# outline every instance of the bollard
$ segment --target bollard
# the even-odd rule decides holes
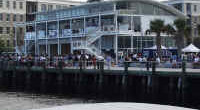
[[[185,74],[186,72],[186,62],[184,60],[182,63],[182,73]]]
[[[129,62],[126,62],[125,60],[124,65],[124,70],[126,74],[128,72]]]
[[[156,62],[152,62],[152,74],[155,74],[156,72]]]
[[[99,62],[100,64],[100,69],[103,73],[104,69],[104,62],[103,61]]]
[[[149,65],[150,67],[148,60],[146,63],[146,68],[148,72],[149,70]]]

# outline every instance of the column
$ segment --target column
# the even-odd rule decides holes
[[[73,53],[73,40],[71,35],[70,40],[70,53]],[[70,19],[70,28],[72,31],[72,19]]]
[[[15,25],[15,52],[17,52],[17,27]],[[25,39],[26,39],[26,38],[25,37]]]
[[[117,25],[118,27],[117,20],[118,15],[116,13],[115,15],[115,34],[116,32],[115,37],[115,48],[116,60],[115,58],[116,64],[118,64],[118,30]]]
[[[25,55],[27,55],[27,40],[24,40],[25,46]]]
[[[61,53],[60,47],[61,49],[60,42],[60,29],[59,20],[57,20],[57,35],[58,33],[57,38],[58,42],[57,47],[57,54],[60,55]]]
[[[47,30],[48,27],[47,20],[45,26],[46,24],[46,29],[45,27],[46,31],[46,54],[48,54],[48,28]]]
[[[34,27],[35,25],[35,55],[37,55],[37,32],[36,21]]]
[[[131,52],[133,52],[133,35],[131,35]]]
[[[49,59],[51,56],[51,49],[50,51],[51,47],[50,49],[50,44],[46,45],[48,46],[48,53]]]

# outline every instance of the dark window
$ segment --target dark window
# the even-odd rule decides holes
[[[7,14],[7,16],[6,20],[9,21],[10,21],[10,14]]]
[[[16,9],[16,1],[13,1],[13,9]]]
[[[8,0],[6,3],[6,7],[9,8],[10,6],[10,2]]]
[[[23,9],[23,2],[20,2],[20,9]]]
[[[0,7],[3,7],[3,0],[0,0]]]
[[[47,11],[47,7],[46,4],[42,4],[41,7],[41,11]]]
[[[6,27],[6,33],[9,34],[10,32],[10,27]]]
[[[20,21],[23,22],[23,15],[20,15]]]
[[[4,14],[0,13],[0,21],[3,21],[3,15]]]
[[[53,5],[48,5],[48,11],[52,11],[53,9]]]
[[[194,5],[194,12],[198,11],[197,10],[197,5]]]
[[[13,21],[17,21],[16,20],[17,15],[15,13],[13,16]]]
[[[3,34],[3,27],[0,27],[0,34]]]

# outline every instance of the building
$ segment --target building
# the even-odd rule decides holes
[[[15,32],[14,24],[17,23],[25,23],[23,22],[34,20],[34,13],[42,11],[51,11],[51,10],[67,8],[71,6],[78,5],[81,3],[79,2],[70,1],[64,0],[57,0],[56,2],[53,0],[0,0],[0,39],[4,41],[7,48],[6,47],[6,51],[14,51],[14,47],[16,42],[16,40],[14,36]],[[21,36],[24,36],[25,28],[23,27],[17,29],[18,31],[17,36],[18,34],[17,40],[17,44],[19,45],[23,45],[24,37]]]
[[[185,16],[174,8],[161,4],[161,3],[149,0],[115,0],[111,1],[104,1],[100,2],[88,3],[83,5],[75,6],[70,8],[48,12],[41,12],[36,14],[36,19],[34,22],[23,24],[27,26],[25,37],[25,53],[32,53],[36,55],[44,54],[48,54],[50,56],[72,53],[75,51],[84,51],[97,56],[100,56],[105,53],[109,53],[114,56],[118,56],[119,53],[130,52],[141,52],[145,48],[151,47],[155,45],[155,33],[146,34],[146,31],[150,29],[150,22],[155,19],[160,19],[164,20],[166,24],[173,24],[173,21],[178,18],[185,18]],[[168,35],[162,32],[162,36],[163,45],[169,47],[174,45],[172,38]],[[115,57],[117,62],[118,57]]]
[[[188,16],[189,19],[187,21],[188,25],[191,26],[191,33],[192,39],[195,37],[199,37],[200,35],[200,0],[171,0],[163,2],[175,8],[183,13],[187,16]]]
[[[7,48],[4,50],[9,51],[13,51],[14,49],[14,42],[15,44],[14,33],[15,29],[13,28],[14,26],[14,22],[25,22],[25,17],[26,9],[25,0],[17,0],[19,1],[13,0],[0,0],[0,39],[2,40],[1,43],[3,40]]]

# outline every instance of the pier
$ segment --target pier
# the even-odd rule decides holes
[[[148,71],[126,67],[121,68],[112,68],[112,70],[107,70],[102,66],[98,69],[85,69],[81,68],[77,69],[69,68],[54,68],[38,67],[30,66],[26,65],[21,67],[17,66],[12,66],[8,68],[1,66],[0,75],[0,90],[9,90],[39,93],[50,94],[66,95],[70,95],[78,97],[82,97],[99,99],[103,99],[113,101],[128,101],[152,103],[167,104],[178,105],[190,107],[199,105],[200,101],[200,91],[199,87],[200,81],[200,72],[193,70],[188,71],[184,69],[184,64],[182,69],[175,69],[174,73],[171,68],[169,72],[167,69],[158,68],[154,67]]]

